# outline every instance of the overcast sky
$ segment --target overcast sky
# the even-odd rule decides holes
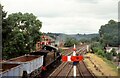
[[[75,34],[79,33],[82,34],[84,33],[88,34],[93,33],[98,33],[100,26],[105,24],[111,19],[112,19],[116,21],[118,20],[118,1],[120,0],[1,0],[1,4],[4,6],[4,10],[9,12],[7,13],[9,14],[17,12],[19,12],[26,13],[24,12],[32,13],[36,16],[37,16],[40,21],[42,21],[42,27],[40,31],[45,32],[65,33],[68,34]]]

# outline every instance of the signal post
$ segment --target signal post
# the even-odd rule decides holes
[[[77,62],[81,61],[82,59],[83,61],[83,56],[76,56],[76,48],[74,44],[73,52],[73,56],[62,56],[62,60],[63,62],[72,61],[73,63],[73,74],[74,78],[76,78],[76,68]]]

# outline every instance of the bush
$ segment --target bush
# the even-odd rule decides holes
[[[110,52],[109,54],[108,52],[106,53],[106,57],[108,60],[112,60],[112,53]]]
[[[98,47],[94,47],[93,50],[96,54],[99,49]]]
[[[90,47],[92,48],[96,48],[95,47],[100,49],[104,49],[102,45],[98,42],[93,42],[95,43],[92,43]]]
[[[102,56],[105,57],[105,54],[103,50],[99,49],[97,52],[97,54]]]

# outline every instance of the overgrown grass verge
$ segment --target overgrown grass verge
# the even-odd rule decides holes
[[[103,61],[107,63],[107,65],[111,67],[112,68],[114,69],[112,70],[118,72],[117,65],[116,65],[111,61],[100,55],[97,55],[95,52],[95,56],[96,55],[101,58],[102,58]]]

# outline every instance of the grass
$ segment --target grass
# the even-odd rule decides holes
[[[106,59],[105,57],[95,54],[96,55],[101,58],[102,58],[102,60],[108,64],[112,69],[113,67],[113,71],[118,71],[117,66],[118,65],[116,65],[111,61]]]

